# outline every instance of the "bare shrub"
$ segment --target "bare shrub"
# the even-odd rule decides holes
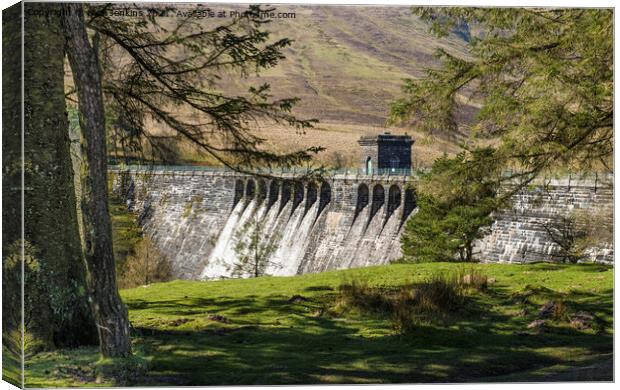
[[[485,274],[478,268],[474,267],[468,267],[470,268],[462,267],[457,272],[457,279],[462,288],[468,289],[472,289],[480,291],[485,291],[490,283],[490,278]]]
[[[566,304],[562,301],[547,301],[541,308],[539,311],[539,318],[549,318],[558,321],[563,321],[568,319],[568,310]]]
[[[134,253],[127,258],[121,271],[118,283],[119,288],[130,288],[142,285],[149,285],[150,283],[170,281],[172,277],[172,269],[169,260],[159,251],[150,238],[145,236],[138,242],[134,248]]]
[[[355,309],[363,313],[384,313],[389,311],[390,299],[387,293],[376,287],[370,287],[366,281],[353,280],[353,281],[341,284],[338,289],[339,293],[334,307],[335,311],[340,313],[349,311]]]
[[[403,334],[409,333],[422,323],[430,323],[440,320],[444,320],[449,313],[455,311],[463,304],[465,299],[463,285],[458,273],[454,274],[435,274],[422,283],[403,287],[396,296],[393,302],[391,320],[392,326],[396,333]]]
[[[438,311],[449,311],[454,309],[462,303],[463,297],[462,284],[458,278],[453,275],[436,274],[423,283],[415,286],[414,305],[424,312],[432,313]]]
[[[599,246],[612,245],[613,241],[613,232],[611,211],[606,211],[592,212],[581,210],[572,213],[566,216],[562,216],[554,220],[540,224],[551,241],[556,244],[558,248],[552,256],[555,260],[563,262],[574,263],[585,260],[589,257],[587,250],[590,248]]]
[[[553,312],[553,317],[554,319],[559,321],[566,320],[568,317],[568,312],[567,307],[564,302],[560,301],[555,304]]]
[[[483,290],[487,288],[488,277],[478,270],[473,268],[469,270],[463,269],[457,272],[442,274],[436,274],[421,283],[407,285],[395,290],[389,290],[369,286],[367,282],[359,281],[354,281],[341,284],[334,308],[335,313],[340,313],[355,310],[361,313],[379,314],[389,317],[392,327],[397,334],[404,334],[410,332],[422,323],[429,323],[445,319],[447,315],[458,310],[465,302],[465,292],[472,289]]]
[[[419,324],[420,320],[415,318],[414,301],[415,290],[411,288],[402,288],[396,296],[396,298],[393,303],[392,314],[390,320],[393,330],[398,334],[404,334],[409,333]]]

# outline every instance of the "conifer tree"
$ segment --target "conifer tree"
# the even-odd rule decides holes
[[[457,113],[466,98],[481,106],[475,121],[470,127],[471,141],[491,139],[497,149],[495,164],[521,170],[519,176],[525,183],[543,171],[561,167],[577,170],[600,169],[611,171],[613,150],[613,9],[538,8],[415,8],[414,12],[430,23],[431,31],[442,37],[456,27],[468,26],[477,32],[469,40],[470,58],[458,57],[441,48],[436,53],[443,62],[442,67],[427,70],[424,78],[407,80],[403,88],[404,96],[391,104],[391,122],[412,122],[418,128],[431,132],[443,131],[454,132],[469,125],[457,121]]]
[[[275,234],[269,237],[265,223],[255,212],[250,218],[235,234],[233,238],[235,241],[233,248],[236,256],[236,260],[232,267],[232,276],[247,276],[257,277],[266,275],[267,267],[276,265],[271,259],[278,246],[279,236]]]
[[[494,157],[494,151],[489,148],[475,150],[469,155],[463,151],[453,158],[443,156],[434,163],[431,170],[423,176],[418,187],[418,211],[407,221],[401,240],[403,253],[406,260],[419,262],[434,261],[453,261],[457,260],[467,262],[475,261],[474,241],[484,235],[485,229],[492,223],[491,212],[501,205],[502,198],[497,196],[501,177],[496,165],[489,163]]]

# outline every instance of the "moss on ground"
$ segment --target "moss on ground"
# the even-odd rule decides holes
[[[557,373],[608,360],[613,348],[613,268],[591,264],[577,265],[545,264],[517,265],[496,264],[478,265],[476,269],[497,280],[485,291],[469,291],[466,302],[462,307],[436,323],[421,324],[405,335],[395,334],[389,317],[380,313],[347,312],[341,315],[330,315],[328,310],[337,299],[339,285],[356,280],[387,291],[425,280],[432,275],[457,271],[464,265],[451,263],[398,264],[292,277],[265,277],[254,279],[203,282],[177,281],[121,291],[132,322],[134,347],[150,360],[148,374],[134,378],[133,384],[186,385],[341,383],[453,382],[508,380],[519,381],[568,378]],[[27,386],[93,386],[89,376],[58,368],[68,365],[85,370],[98,360],[96,348],[83,348],[76,351],[67,350],[35,356],[27,361]],[[528,324],[539,318],[540,307],[550,301],[562,301],[567,313],[586,312],[595,317],[596,326],[577,329],[561,318],[547,320],[542,333],[528,328]],[[591,380],[611,379],[611,370],[599,369]]]

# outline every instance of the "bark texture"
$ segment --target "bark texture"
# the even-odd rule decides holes
[[[124,357],[131,354],[131,347],[127,311],[119,296],[116,283],[115,266],[113,252],[111,223],[108,207],[107,174],[107,160],[104,110],[100,76],[96,53],[89,41],[85,25],[82,4],[63,4],[63,18],[67,43],[66,48],[78,97],[83,146],[83,158],[81,178],[82,188],[82,197],[81,201],[87,277],[92,309],[99,335],[101,354],[106,357]]]
[[[63,37],[59,6],[51,4],[24,3],[24,73],[7,79],[3,89],[4,107],[4,173],[6,178],[3,217],[5,222],[3,232],[3,265],[8,268],[7,259],[24,263],[24,323],[30,346],[49,349],[56,347],[74,346],[96,342],[96,335],[88,305],[77,219],[76,201],[64,96]],[[11,38],[11,52],[6,52],[4,57],[10,66],[3,68],[13,74],[21,56],[21,41],[15,49]],[[24,107],[24,127],[23,184],[21,180],[22,161],[21,150],[21,103]],[[22,239],[20,226],[22,218],[24,222],[24,237],[25,257],[21,256]],[[21,23],[21,13],[11,15],[7,23]],[[24,77],[24,96],[21,96],[20,75]],[[24,210],[21,216],[21,190],[23,186]],[[22,288],[17,285],[8,290]]]

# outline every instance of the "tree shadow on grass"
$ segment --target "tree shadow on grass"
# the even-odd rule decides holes
[[[581,272],[604,272],[608,271],[613,268],[613,266],[604,264],[586,263],[578,264],[577,268],[574,264],[565,263],[543,262],[536,262],[527,264],[533,269],[541,271],[556,271],[568,269],[577,270]]]
[[[382,383],[463,382],[482,377],[500,375],[522,370],[561,363],[561,359],[554,358],[529,350],[534,338],[543,345],[541,338],[533,337],[523,342],[511,335],[492,335],[485,344],[474,341],[481,339],[479,332],[463,329],[455,330],[424,328],[406,337],[388,336],[377,338],[364,338],[329,321],[329,325],[322,323],[320,332],[314,334],[300,329],[275,329],[251,328],[217,335],[213,332],[196,332],[156,331],[152,338],[153,372],[176,372],[187,378],[187,383],[193,385],[260,384],[338,383]],[[167,347],[171,347],[166,355],[156,352]]]
[[[135,329],[148,353],[153,356],[152,375],[175,375],[183,378],[185,385],[249,385],[333,383],[390,383],[467,382],[548,366],[566,363],[572,358],[540,352],[544,348],[577,349],[585,354],[603,353],[612,349],[611,335],[597,335],[576,331],[522,335],[515,335],[514,329],[525,326],[527,320],[494,312],[490,305],[474,299],[454,320],[442,325],[421,325],[403,337],[379,327],[368,333],[358,325],[362,322],[370,328],[371,320],[329,317],[313,314],[312,310],[322,305],[313,301],[292,304],[284,297],[277,296],[258,299],[243,299],[222,297],[217,299],[194,298],[180,302],[172,300],[147,303],[148,311],[182,316],[196,314],[197,306],[206,312],[225,313],[231,316],[231,325],[214,324],[200,329],[165,329],[141,326]],[[133,301],[128,306],[145,308],[144,303]],[[580,307],[587,307],[591,303],[579,301]],[[275,319],[280,316],[285,317],[282,325]]]

